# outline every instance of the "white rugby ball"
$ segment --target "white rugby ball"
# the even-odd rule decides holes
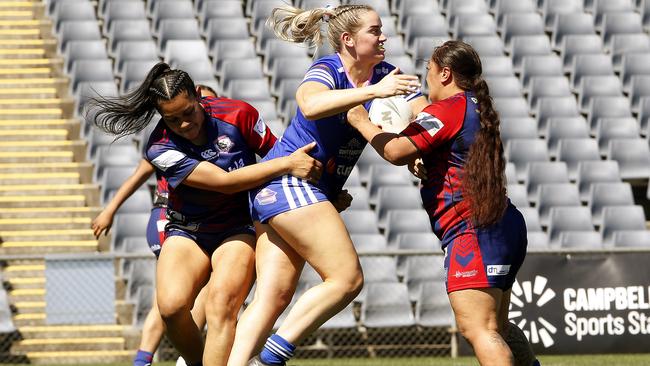
[[[404,130],[412,120],[412,111],[410,106],[406,100],[400,96],[394,96],[386,98],[377,98],[372,101],[369,111],[369,118],[372,123],[382,128],[383,131],[394,133],[398,133]]]

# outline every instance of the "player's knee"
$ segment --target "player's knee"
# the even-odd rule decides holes
[[[159,297],[158,302],[158,306],[161,318],[166,322],[174,320],[177,317],[185,313],[189,313],[191,309],[191,305],[182,299],[176,298],[171,296],[167,297]]]
[[[215,321],[235,320],[241,305],[240,297],[238,293],[219,288],[214,288],[208,294],[206,304],[206,316]]]
[[[360,269],[349,273],[343,278],[339,281],[341,294],[343,294],[345,299],[350,301],[358,296],[362,289],[364,284],[364,280],[363,275]]]

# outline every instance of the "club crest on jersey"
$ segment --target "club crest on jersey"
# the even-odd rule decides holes
[[[277,200],[276,196],[277,194],[276,192],[268,188],[263,188],[262,190],[258,192],[255,198],[259,205],[266,205],[271,204],[276,202]]]
[[[213,158],[218,155],[218,153],[211,149],[208,149],[201,152],[201,155],[203,159],[208,160]]]
[[[432,137],[439,131],[444,127],[444,123],[434,116],[426,112],[422,112],[417,115],[415,122],[422,126]]]
[[[214,144],[215,144],[218,150],[223,153],[227,153],[231,150],[234,145],[232,141],[227,135],[223,135],[218,137]]]
[[[478,101],[476,97],[472,97],[470,98],[474,104],[478,104]]]
[[[266,126],[262,118],[260,117],[259,117],[253,128],[255,132],[263,138],[265,136],[266,132]]]

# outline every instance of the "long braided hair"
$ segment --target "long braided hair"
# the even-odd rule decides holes
[[[168,64],[160,62],[149,71],[144,81],[135,89],[122,96],[116,97],[106,97],[100,96],[90,99],[87,115],[91,112],[97,113],[91,118],[96,126],[110,134],[121,136],[136,133],[142,130],[148,125],[158,109],[159,102],[170,100],[183,92],[187,92],[189,98],[196,98],[197,94],[193,80],[185,71],[170,68]]]
[[[493,105],[488,86],[482,75],[482,66],[479,56],[471,46],[461,41],[452,40],[446,42],[434,50],[432,60],[441,68],[450,67],[456,85],[461,89],[473,91],[478,101],[480,120],[480,127],[470,148],[463,178],[464,195],[468,200],[474,216],[475,226],[482,227],[488,226],[497,222],[501,219],[507,206],[504,151],[499,128],[500,122],[499,117]]]
[[[321,26],[324,22],[327,26],[327,36],[330,46],[337,51],[341,51],[341,42],[340,37],[342,33],[347,32],[354,34],[361,29],[361,15],[365,12],[375,10],[367,5],[341,5],[335,8],[318,8],[307,10],[289,6],[284,6],[273,9],[271,16],[266,22],[280,39],[291,42],[300,43],[306,42],[314,46],[320,46],[323,42],[324,36],[321,32]]]

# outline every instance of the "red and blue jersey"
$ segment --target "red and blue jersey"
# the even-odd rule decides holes
[[[460,230],[463,223],[471,218],[469,203],[463,199],[462,178],[470,147],[474,142],[476,133],[480,130],[480,121],[477,100],[471,92],[462,92],[440,101],[433,103],[426,107],[402,133],[410,138],[419,151],[427,172],[427,179],[422,181],[421,193],[424,206],[431,219],[434,233],[445,243],[445,238],[450,232]]]
[[[256,163],[255,153],[264,157],[277,140],[254,107],[244,102],[220,97],[205,97],[200,101],[205,113],[205,128],[208,139],[206,145],[198,146],[170,131],[161,119],[148,140],[145,158],[155,166],[157,172],[166,182],[169,193],[168,207],[171,211],[180,213],[185,221],[197,225],[197,232],[220,232],[251,223],[246,192],[227,194],[196,188],[182,183],[200,162],[207,161],[226,171],[230,171]]]

